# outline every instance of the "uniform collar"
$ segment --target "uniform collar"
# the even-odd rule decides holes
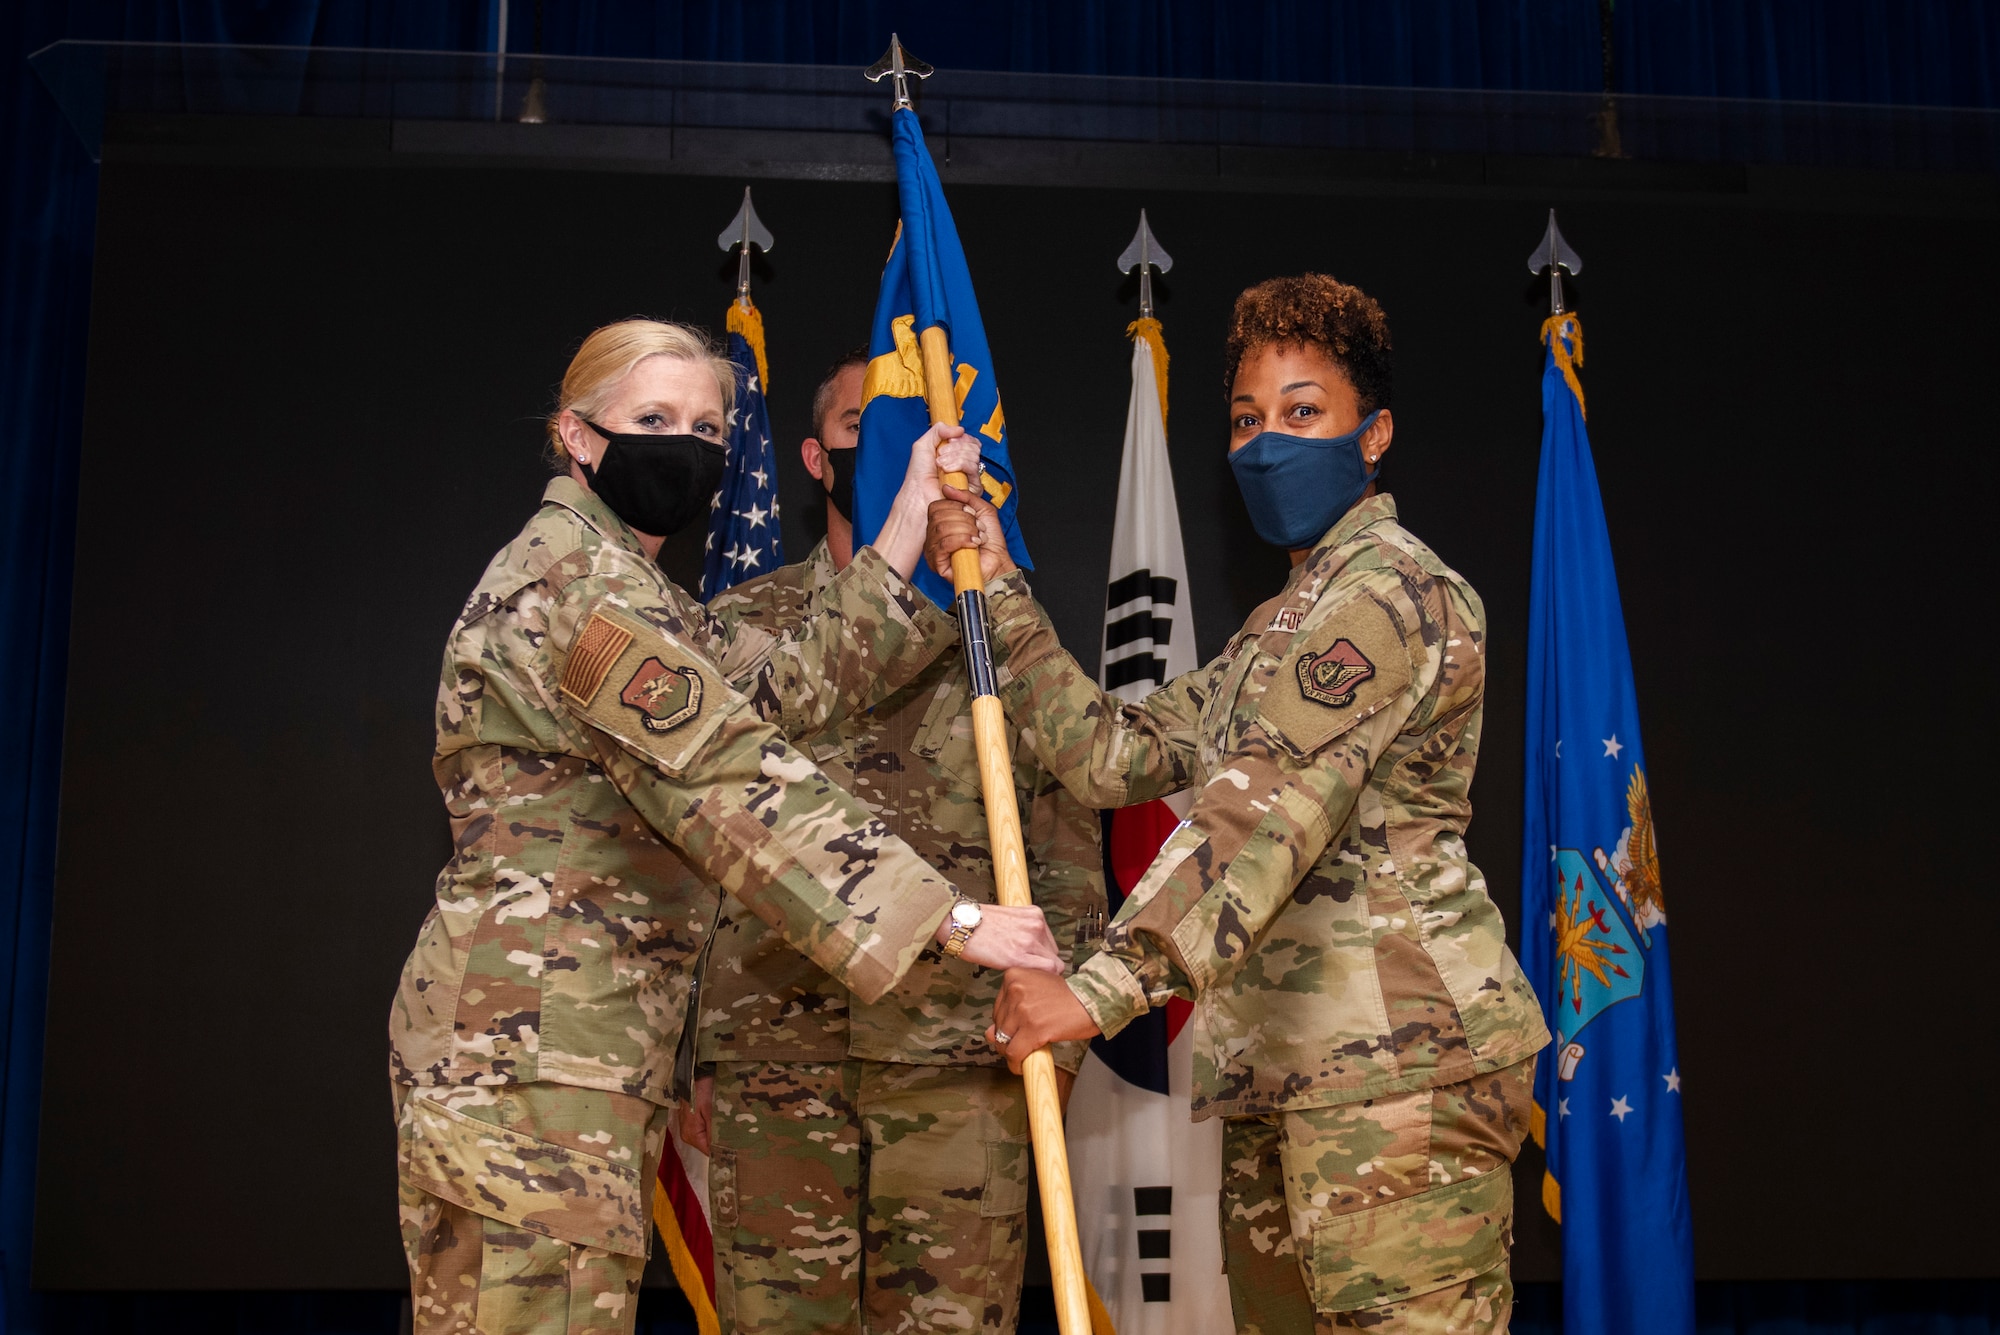
[[[1399,515],[1392,494],[1383,492],[1363,500],[1352,506],[1314,546],[1304,565],[1314,565],[1326,551],[1344,546],[1352,542],[1368,529],[1387,521],[1395,521]]]
[[[828,540],[823,537],[809,553],[802,563],[805,567],[803,584],[809,596],[815,603],[832,585],[839,573],[832,559]]]
[[[543,503],[559,505],[573,512],[604,538],[645,560],[649,560],[634,531],[591,491],[566,475],[552,478],[544,489]]]

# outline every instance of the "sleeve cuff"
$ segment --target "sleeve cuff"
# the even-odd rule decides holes
[[[1002,685],[1018,677],[1039,662],[1061,651],[1061,645],[1044,611],[1036,601],[1028,585],[1025,572],[1016,568],[988,583],[984,590],[990,626],[990,643]]]
[[[1151,1007],[1138,980],[1124,964],[1114,956],[1101,953],[1093,956],[1074,972],[1066,982],[1104,1036],[1111,1037]]]
[[[958,641],[958,629],[954,618],[935,604],[887,562],[873,545],[859,549],[845,570],[836,575],[832,585],[837,599],[851,598],[850,590],[865,590],[869,606],[860,610],[880,613],[872,604],[879,598],[882,609],[899,615],[908,628],[909,645],[895,657],[926,664]],[[842,602],[843,610],[852,605]]]
[[[1073,1076],[1079,1073],[1083,1060],[1089,1049],[1088,1043],[1067,1041],[1049,1045],[1054,1065]]]
[[[865,1003],[874,1003],[899,984],[925,948],[934,943],[935,934],[956,899],[950,887],[939,881],[916,887],[898,899],[892,910],[879,915],[843,967],[827,969]]]

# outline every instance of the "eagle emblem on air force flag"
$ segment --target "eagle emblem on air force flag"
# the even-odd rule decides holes
[[[1343,707],[1354,702],[1356,689],[1375,674],[1375,666],[1350,640],[1342,638],[1322,652],[1301,657],[1298,663],[1299,687],[1305,698],[1332,707]]]
[[[655,657],[649,657],[640,666],[620,693],[621,702],[642,714],[642,725],[653,733],[665,733],[697,716],[701,706],[703,689],[700,677],[694,671],[670,667]]]

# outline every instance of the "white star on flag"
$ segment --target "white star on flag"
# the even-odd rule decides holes
[[[709,526],[713,541],[703,558],[703,591],[705,600],[748,576],[748,572],[779,567],[785,561],[775,498],[776,467],[771,448],[771,429],[765,397],[766,381],[748,336],[733,328],[729,336],[730,356],[741,392],[728,415],[727,456],[720,486],[711,506]]]
[[[1681,1079],[1676,1068],[1662,1077],[1666,1084],[1668,1090],[1676,1093],[1680,1091]]]
[[[1559,1100],[1558,1112],[1559,1120],[1568,1116],[1570,1112],[1568,1099],[1565,1097]]]
[[[1610,737],[1602,740],[1605,748],[1604,757],[1616,759],[1625,747],[1618,741],[1615,733]]]
[[[1617,1118],[1622,1123],[1625,1118],[1634,1111],[1632,1107],[1625,1097],[1621,1096],[1614,1099],[1611,1110],[1611,1115]]]
[[[1562,740],[1558,739],[1556,743],[1554,752],[1555,758],[1560,759],[1561,755]]]

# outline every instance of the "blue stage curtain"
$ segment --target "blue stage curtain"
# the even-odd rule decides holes
[[[58,38],[492,50],[498,13],[496,0],[14,0],[0,6],[0,92],[8,190],[0,208],[0,564],[0,905],[6,924],[0,995],[0,1263],[6,1293],[0,1332],[52,1329],[27,1295],[83,370],[97,175],[24,59]],[[879,54],[892,28],[935,65],[978,69],[1463,88],[1596,90],[1601,82],[1598,13],[1595,0],[1475,0],[1417,5],[1271,0],[1101,0],[953,7],[907,0],[727,0],[642,4],[597,0],[510,1],[508,49],[543,51],[598,56],[863,65]],[[1988,0],[1624,0],[1613,27],[1620,89],[1640,93],[1994,107],[2000,79],[2000,18]],[[1703,1329],[1756,1331],[1985,1332],[1994,1329],[1994,1286],[1858,1286],[1705,1286]],[[235,1309],[230,1329],[295,1329],[276,1308],[259,1318]],[[124,1329],[179,1328],[138,1303]]]
[[[6,1019],[0,1046],[0,1257],[9,1311],[17,1311],[25,1288],[33,1200],[74,525],[76,469],[97,182],[94,169],[54,105],[20,63],[27,53],[64,33],[59,7],[0,5],[0,42],[12,65],[0,95],[5,117],[6,189],[0,212],[0,439],[0,910],[9,929],[0,963]]]

